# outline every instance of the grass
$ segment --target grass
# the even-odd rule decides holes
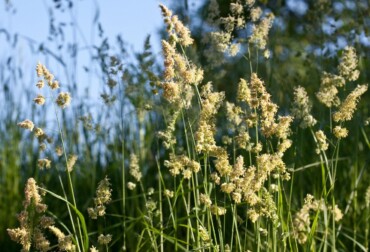
[[[11,116],[1,128],[1,163],[0,226],[4,227],[0,241],[12,250],[35,251],[169,251],[368,251],[370,214],[369,153],[369,130],[362,118],[368,114],[367,85],[360,85],[365,78],[363,68],[354,47],[349,46],[339,52],[334,66],[321,69],[315,91],[309,92],[298,86],[290,91],[290,104],[277,105],[274,101],[285,95],[275,87],[263,73],[273,59],[268,59],[265,48],[273,15],[262,16],[255,21],[246,19],[258,27],[245,40],[241,50],[234,56],[235,40],[222,40],[243,27],[225,25],[211,34],[210,44],[225,60],[239,56],[246,68],[226,94],[216,85],[194,56],[193,40],[187,27],[164,6],[160,5],[167,31],[166,39],[162,41],[164,68],[159,71],[151,51],[149,38],[145,41],[144,52],[137,55],[137,64],[125,65],[120,58],[102,53],[100,58],[106,84],[102,99],[106,105],[96,113],[90,105],[79,104],[63,85],[58,89],[53,74],[40,62],[37,66],[37,76],[46,86],[37,90],[47,102],[30,99],[32,126],[19,111],[14,121]],[[46,110],[53,110],[53,119],[47,121]],[[230,17],[237,17],[235,10],[230,13]],[[225,72],[233,80],[233,72]]]

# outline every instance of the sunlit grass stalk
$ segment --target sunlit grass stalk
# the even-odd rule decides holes
[[[187,184],[188,186],[188,193],[185,193],[185,191],[183,185],[184,180],[182,178],[180,185],[180,189],[182,198],[186,213],[186,217],[188,225],[187,230],[187,241],[189,245],[190,243],[190,239],[193,243],[195,240],[194,233],[190,230],[193,230],[191,219],[191,201],[189,200],[191,196],[190,190],[191,190],[190,186],[190,182],[189,180]],[[186,198],[185,194],[186,196],[187,194],[188,198]]]
[[[126,189],[126,177],[125,156],[125,145],[124,128],[125,120],[124,105],[122,101],[120,104],[120,112],[119,110],[120,116],[120,132],[121,138],[120,136],[121,142],[121,176],[122,182],[121,180],[122,186],[122,220],[123,230],[122,234],[123,242],[123,248],[127,249],[126,248],[126,231],[127,233],[126,224],[126,194],[127,196]],[[123,95],[123,90],[121,85],[119,85],[119,93]]]
[[[326,198],[327,193],[326,176],[326,171],[328,166],[326,165],[325,167],[326,162],[324,162],[323,157],[323,155],[326,153],[321,151],[320,152],[320,162],[321,170],[322,180],[323,194]],[[316,144],[318,144],[318,142],[312,128],[310,128],[310,131]],[[331,177],[329,173],[329,177],[331,180]],[[330,171],[331,170],[327,171],[330,172]]]
[[[257,252],[260,252],[261,246],[261,240],[260,227],[261,221],[259,217],[258,219],[254,225],[255,229],[255,233],[257,245]],[[254,129],[255,131],[255,141],[256,147],[259,141],[259,128],[258,120],[256,120],[256,124]],[[257,172],[259,168],[257,163],[256,166]],[[257,114],[257,109],[254,109],[255,114]],[[258,196],[260,196],[260,191],[258,191]]]
[[[295,174],[295,172],[293,172],[291,177],[289,191],[289,198],[287,204],[287,222],[286,220],[287,227],[287,231],[286,229],[287,234],[288,234],[293,230],[290,230],[290,226],[293,226],[292,209],[291,209],[293,194],[293,189]],[[298,251],[298,247],[297,240],[294,239],[293,240],[291,235],[288,235],[288,239],[289,243],[289,249],[296,251]],[[286,248],[286,246],[284,246],[284,251]]]
[[[56,118],[58,129],[59,135],[61,139],[63,151],[63,153],[65,161],[65,166],[68,184],[69,189],[70,191],[70,195],[72,199],[73,206],[77,209],[79,209],[77,207],[74,190],[72,181],[70,173],[70,171],[68,171],[68,160],[66,152],[66,148],[62,129],[59,119],[57,108],[55,104],[53,102],[54,111]],[[88,248],[85,248],[81,250],[81,246],[83,242],[82,233],[80,223],[77,217],[76,216],[76,221],[70,209],[70,208],[69,204],[66,204],[71,222],[72,227],[74,234],[76,242],[76,245],[79,251],[84,251]],[[66,200],[68,199],[66,193],[65,194],[63,183],[60,177],[60,175],[58,175],[64,194]],[[75,225],[75,224],[75,220],[77,224],[77,231]],[[51,97],[53,97],[52,93],[50,92],[51,93]],[[79,235],[79,240],[77,236],[77,235]],[[80,244],[81,241],[81,245]]]
[[[224,242],[223,231],[221,221],[219,215],[216,215],[216,220],[218,232],[219,242],[221,244],[219,244],[221,251],[224,251],[225,246]]]
[[[207,231],[215,238],[213,242],[214,244],[215,242],[214,246],[218,246],[216,229],[214,223],[214,221],[212,217],[212,214],[207,206],[204,206],[203,209],[202,222],[203,224],[207,223]],[[206,196],[211,197],[213,186],[212,188],[212,184],[209,181],[209,163],[208,156],[207,154],[203,154],[203,186]],[[216,195],[214,199],[216,203]]]
[[[151,228],[154,228],[153,221],[151,217],[147,218],[149,219],[149,226],[147,223],[145,216],[144,217],[144,222],[147,226],[148,225],[147,230],[147,232],[149,236],[151,242],[152,248],[153,246],[154,251],[158,251],[158,247],[157,242],[155,236],[156,235],[152,232]],[[146,193],[144,189],[144,186],[142,180],[140,180],[139,183],[142,194],[143,200],[144,198],[144,202],[145,208],[147,205],[147,200]],[[147,213],[147,210],[146,211]]]
[[[170,218],[172,222],[172,226],[174,227],[174,232],[175,236],[174,239],[176,245],[177,243],[177,236],[176,238],[177,227],[174,210],[176,201],[174,204],[171,204],[171,201],[169,197],[166,197],[170,213]],[[156,156],[156,160],[159,177],[159,183],[161,183],[160,188],[166,189],[161,170],[158,158]],[[164,226],[163,225],[163,203],[164,202],[160,201],[161,213],[161,229],[162,227],[161,234],[161,250],[163,245],[163,240],[164,236],[163,231]],[[160,196],[160,200],[162,200],[162,196]]]
[[[369,250],[369,234],[370,218],[370,209],[369,205],[366,206],[365,223],[366,223],[365,226],[365,240],[364,245],[367,250]]]
[[[192,226],[191,223],[190,212],[191,211],[187,210],[187,224],[188,222],[187,231],[186,240],[188,248],[189,250],[190,244],[190,233],[192,233],[193,232],[191,226]],[[190,209],[191,203],[191,183],[189,179],[187,182],[188,187],[187,198],[187,204],[189,207]],[[198,242],[197,245],[198,247]]]
[[[241,251],[242,251],[241,241],[239,231],[237,219],[238,215],[237,214],[237,206],[236,204],[232,204],[231,208],[232,210],[233,225],[233,229],[235,229],[236,237],[236,244],[238,249],[236,250]],[[233,242],[233,239],[232,240]]]
[[[122,136],[121,143],[122,151],[121,153],[122,157],[121,166],[122,192],[122,220],[123,230],[122,234],[123,238],[123,247],[126,247],[126,231],[127,233],[126,226],[126,181],[125,168],[125,164],[124,143],[124,139]]]
[[[198,176],[192,172],[192,176],[191,181],[189,179],[188,184],[188,202],[187,204],[190,209],[191,207],[191,191],[193,191],[193,196],[195,213],[196,217],[196,230],[199,230],[198,215],[198,205],[197,207],[198,199],[197,194],[198,188],[197,184],[194,183],[194,176]],[[186,118],[185,120],[183,109],[181,109],[181,115],[184,131],[184,137],[186,142],[186,146],[189,159],[190,158],[192,158],[191,155],[190,143],[189,142],[187,129]],[[188,223],[189,227],[187,230],[187,243],[188,245],[190,240],[189,233],[192,232],[191,236],[194,241],[194,237],[191,220],[190,216],[188,216]],[[200,245],[199,241],[199,237],[197,234],[196,242],[196,246],[199,247]]]
[[[277,198],[277,210],[279,218],[281,229],[283,234],[289,230],[286,230],[286,229],[288,225],[285,223],[283,213],[285,213],[283,198],[283,189],[283,188],[279,177],[277,181],[278,191],[275,193],[278,194],[274,197]],[[277,237],[278,229],[274,223],[273,225],[273,251],[275,252],[277,251],[278,243]],[[281,242],[283,243],[285,248],[286,246],[286,241],[284,240]]]
[[[336,236],[337,238],[336,229],[336,223],[334,214],[334,210],[336,205],[335,192],[335,185],[337,169],[338,164],[339,160],[339,156],[340,144],[341,142],[339,138],[338,140],[335,147],[334,153],[335,157],[331,159],[333,160],[334,158],[334,165],[332,161],[332,170],[333,178],[332,191],[331,196],[332,194],[332,212],[333,210],[332,217],[332,242],[332,248],[335,252],[336,248]]]
[[[163,198],[162,193],[163,195],[162,188],[162,180],[160,179],[158,179],[158,194],[159,206],[160,230],[160,245],[159,243],[160,248],[160,252],[164,252],[164,242],[163,227],[164,229],[163,222]]]
[[[177,214],[177,206],[176,208],[177,199],[179,195],[180,188],[177,187],[177,182],[175,177],[173,177],[173,182],[175,194],[173,206],[173,211],[174,227],[173,225],[174,231],[175,247],[175,251],[178,251],[178,231]]]

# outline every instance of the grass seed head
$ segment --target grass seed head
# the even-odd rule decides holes
[[[34,127],[34,123],[30,120],[27,119],[23,121],[18,123],[17,125],[22,128],[29,129],[27,130],[33,131]]]
[[[72,97],[71,99],[71,97],[69,93],[65,92],[60,92],[56,100],[56,103],[59,107],[63,109],[70,105]]]

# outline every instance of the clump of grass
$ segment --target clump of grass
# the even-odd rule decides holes
[[[239,55],[248,62],[248,70],[238,81],[235,99],[231,100],[210,81],[205,81],[204,70],[189,57],[194,41],[188,28],[164,4],[160,7],[166,26],[167,38],[162,41],[164,64],[163,72],[157,75],[149,69],[149,63],[142,59],[143,71],[148,78],[134,87],[127,85],[125,90],[115,78],[122,72],[121,80],[133,80],[116,57],[111,57],[111,76],[108,80],[109,94],[103,93],[102,98],[109,108],[118,108],[121,118],[119,124],[111,133],[117,140],[107,157],[118,156],[120,169],[108,170],[113,175],[100,180],[90,204],[78,205],[78,197],[85,197],[75,190],[77,180],[85,178],[83,173],[71,178],[79,155],[68,150],[64,131],[60,122],[59,111],[67,108],[72,101],[70,93],[64,92],[54,95],[60,84],[45,66],[39,63],[35,69],[40,79],[36,85],[41,90],[47,83],[49,94],[38,94],[33,101],[40,106],[47,106],[50,99],[53,103],[61,146],[53,146],[52,138],[40,127],[28,118],[17,125],[32,131],[45,155],[37,161],[39,169],[55,169],[53,154],[64,157],[64,169],[57,172],[62,194],[48,190],[48,185],[39,188],[31,177],[26,184],[24,209],[19,216],[20,228],[7,229],[11,238],[22,245],[23,251],[37,250],[48,251],[57,248],[62,251],[97,251],[122,250],[166,251],[171,249],[186,251],[313,251],[336,251],[337,247],[350,248],[340,240],[344,238],[353,241],[353,248],[368,249],[369,229],[369,188],[364,199],[365,220],[364,236],[358,236],[356,226],[351,237],[344,227],[350,206],[344,208],[343,199],[338,198],[337,186],[341,161],[341,145],[351,134],[346,123],[352,119],[361,97],[367,90],[367,84],[350,87],[360,76],[356,51],[352,46],[343,50],[336,73],[323,72],[316,98],[328,111],[329,119],[313,115],[312,108],[321,105],[312,101],[304,87],[298,86],[292,92],[294,102],[291,109],[280,108],[274,101],[274,97],[259,72],[258,67],[264,61],[258,55],[269,58],[268,37],[274,18],[273,13],[265,13],[251,1],[231,3],[229,17],[218,17],[217,7],[214,0],[211,20],[222,29],[210,32],[205,40],[211,42],[207,48],[209,64],[217,65],[217,57],[235,57]],[[153,103],[158,111],[156,129],[145,124],[151,122],[141,108],[153,109],[138,98],[134,115],[128,125],[138,125],[137,134],[126,130],[124,102],[115,106],[117,99],[126,91],[135,106],[134,89],[144,91],[140,84],[151,81],[151,89],[160,97],[153,97]],[[314,163],[299,167],[287,164],[286,159],[294,160],[300,151],[299,147],[309,140],[299,138],[299,131],[311,136]],[[41,202],[40,191],[63,203],[68,216],[45,217],[46,205]],[[309,172],[308,167],[317,167],[319,177],[308,191],[295,182],[296,177]],[[245,28],[248,22],[251,26],[251,33],[237,42],[232,39],[234,33]],[[152,153],[145,135],[152,135],[156,130],[157,144]],[[84,123],[92,129],[89,118],[82,118]],[[150,54],[147,40],[146,55]],[[361,175],[356,178],[356,189]],[[126,143],[136,143],[127,148]],[[57,149],[57,153],[45,153]],[[164,124],[158,123],[163,118]]]

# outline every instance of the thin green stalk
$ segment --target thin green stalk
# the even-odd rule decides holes
[[[177,188],[176,177],[173,177],[174,183],[174,188],[176,192],[175,197],[174,204],[173,202],[174,210],[174,218],[175,222],[174,225],[175,247],[175,251],[178,251],[178,245],[177,232],[178,228],[177,221],[177,210],[176,205],[178,194],[178,190],[179,192],[180,188]]]
[[[244,57],[248,60],[250,69],[250,74],[254,73],[253,72],[253,70],[251,58],[251,54],[249,44],[248,47],[248,58]]]
[[[260,231],[260,218],[259,218],[256,223],[255,226],[255,233],[257,237],[256,236],[257,244],[257,252],[260,252],[261,240],[260,233],[259,229]]]
[[[189,216],[189,210],[185,211],[187,212],[187,219],[188,223],[187,232],[186,238],[187,248],[189,251],[190,242],[191,222],[191,220]],[[190,184],[190,180],[188,180],[188,186],[187,201],[187,205],[190,206],[191,206],[191,197],[190,188],[191,188]],[[197,246],[198,248],[198,243]]]
[[[58,127],[58,131],[61,139],[63,151],[66,167],[66,171],[68,184],[70,192],[72,199],[73,206],[77,209],[77,207],[74,190],[72,181],[70,173],[68,170],[68,160],[66,152],[66,148],[65,144],[61,125],[59,119],[56,105],[53,103],[54,110],[57,122]],[[79,251],[81,251],[81,249],[77,235],[75,226],[74,221],[75,221],[71,212],[68,203],[67,206],[68,211],[71,221],[72,227],[75,237],[77,245]],[[83,241],[81,228],[80,225],[78,218],[77,220],[78,234],[81,242]],[[52,93],[50,92],[52,97],[53,97]]]
[[[365,223],[366,223],[365,226],[365,243],[364,245],[368,252],[369,250],[369,234],[370,218],[370,208],[368,203],[366,206]]]
[[[236,204],[233,204],[232,208],[233,224],[233,225],[235,229],[236,234],[236,238],[238,249],[238,251],[242,251],[242,249],[240,237],[237,221],[237,208]],[[233,244],[232,242],[231,244]]]
[[[293,222],[291,212],[292,214],[291,206],[292,202],[294,179],[294,173],[292,173],[292,177],[291,178],[289,196],[288,208],[287,212],[288,210],[287,231],[288,235],[290,232],[290,225],[294,226],[293,225]],[[290,235],[288,236],[289,242],[289,248],[292,249],[293,249],[292,240],[292,236]],[[295,251],[298,251],[298,246],[296,241],[293,241],[294,245]]]
[[[121,153],[122,159],[121,166],[122,172],[121,170],[122,188],[122,205],[123,225],[123,230],[122,234],[123,238],[123,248],[127,249],[126,248],[126,186],[125,165],[125,148],[124,127],[124,122],[125,118],[123,102],[121,102],[120,105],[120,112],[121,136],[121,149],[122,149]],[[121,85],[119,85],[119,91],[123,96],[123,90]]]
[[[125,162],[124,145],[124,141],[123,137],[121,141],[122,151],[121,153],[122,157],[122,161],[121,166],[122,170],[121,174],[122,178],[122,206],[123,224],[123,247],[126,248],[126,207],[126,189]]]
[[[163,227],[163,212],[162,195],[162,183],[161,179],[158,180],[158,184],[159,202],[159,206],[160,230],[160,251],[163,252],[164,252],[164,244]]]
[[[154,250],[154,251],[158,251],[158,247],[157,242],[150,229],[147,230],[150,239],[151,241],[152,246]],[[147,200],[146,195],[142,181],[140,180],[139,184],[143,195],[144,200],[144,204],[146,207],[147,203]],[[150,222],[149,221],[150,227],[154,227],[153,223],[151,218],[149,218]],[[144,219],[145,221],[145,218]]]
[[[223,236],[221,221],[218,215],[216,215],[217,226],[218,228],[218,232],[220,243],[220,248],[222,252],[224,251],[225,246]]]

